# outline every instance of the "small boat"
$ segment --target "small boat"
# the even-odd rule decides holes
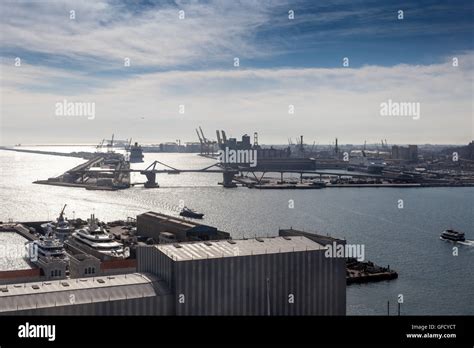
[[[199,213],[189,208],[185,207],[181,210],[180,215],[181,216],[198,219],[202,219],[204,215],[205,214]]]
[[[465,235],[463,232],[459,232],[451,229],[447,229],[441,233],[441,239],[449,240],[454,241],[465,241]]]

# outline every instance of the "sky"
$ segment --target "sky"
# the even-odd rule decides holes
[[[383,139],[393,144],[465,144],[473,139],[474,1],[403,1],[353,0],[349,1],[219,0],[196,1],[86,0],[15,1],[7,0],[0,3],[0,144],[72,144],[95,143],[114,134],[117,139],[131,138],[141,143],[158,143],[168,141],[198,141],[194,129],[201,125],[207,138],[215,138],[216,129],[224,129],[229,137],[257,133],[262,144],[283,144],[303,134],[307,143],[329,144],[337,137],[342,144],[376,143]],[[420,115],[381,114],[381,104],[418,105]],[[91,114],[75,106],[86,103]],[[62,104],[71,109],[69,113],[61,109]]]

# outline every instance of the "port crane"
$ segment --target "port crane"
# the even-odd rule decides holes
[[[64,221],[64,212],[67,205],[68,204],[65,204],[61,211],[59,216],[58,221]]]
[[[213,153],[213,145],[217,143],[216,142],[208,139],[205,136],[201,127],[200,125],[199,128],[199,132],[197,128],[196,131],[199,141],[201,145],[201,154],[204,154],[209,155],[212,151]]]

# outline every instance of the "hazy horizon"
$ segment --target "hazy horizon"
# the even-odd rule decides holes
[[[437,0],[380,2],[372,0],[338,1],[318,3],[309,0],[291,1],[137,1],[129,2],[116,0],[80,1],[59,0],[54,2],[38,1],[2,2],[0,14],[1,97],[0,144],[37,143],[96,143],[114,133],[121,138],[132,138],[140,143],[198,140],[194,130],[201,125],[207,137],[215,139],[215,129],[222,129],[235,138],[258,131],[260,143],[281,144],[304,134],[306,143],[332,143],[337,136],[342,143],[378,142],[386,138],[389,144],[466,144],[473,140],[473,95],[474,49],[472,36],[474,4],[470,1],[459,1],[453,4]],[[382,116],[382,103],[413,103],[420,114]],[[93,116],[70,115],[57,108],[62,103],[86,103],[93,108]]]

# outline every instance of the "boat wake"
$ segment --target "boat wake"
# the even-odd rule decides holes
[[[474,247],[474,240],[466,240],[463,242],[458,242],[458,244],[462,244],[462,245]]]
[[[455,243],[454,241],[443,238],[440,237],[440,241],[441,240],[455,244],[460,244],[466,246],[474,247],[474,240],[456,241]]]

